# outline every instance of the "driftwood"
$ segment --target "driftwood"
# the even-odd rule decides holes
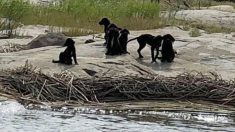
[[[201,100],[210,101],[221,104],[227,104],[235,106],[235,81],[230,79],[230,81],[221,79],[221,77],[214,73],[211,73],[207,75],[197,72],[185,73],[179,75],[175,77],[153,76],[153,75],[145,77],[132,76],[118,77],[83,78],[76,78],[71,74],[67,73],[55,74],[53,77],[38,71],[30,65],[26,63],[25,67],[21,67],[14,70],[5,70],[0,73],[0,82],[2,86],[0,89],[5,94],[11,95],[22,100],[28,101],[39,102],[74,101],[79,103],[100,102],[114,101],[133,100],[157,100],[161,99],[180,100]]]
[[[30,49],[26,46],[28,45],[22,45],[10,43],[7,44],[2,46],[0,46],[0,53],[4,53],[17,52],[23,50],[25,50]]]

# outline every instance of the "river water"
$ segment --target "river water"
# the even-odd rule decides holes
[[[52,132],[106,132],[114,131],[119,132],[179,132],[183,131],[186,132],[220,131],[233,132],[235,131],[235,124],[234,120],[235,118],[232,114],[212,113],[190,112],[181,112],[159,111],[140,111],[136,110],[122,111],[102,110],[98,109],[90,109],[85,107],[77,109],[72,109],[63,108],[59,111],[47,110],[33,110],[27,109],[18,103],[13,101],[2,101],[0,104],[0,132],[10,132],[14,131],[21,132],[35,132],[39,131]]]

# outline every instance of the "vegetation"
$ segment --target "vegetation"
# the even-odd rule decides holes
[[[45,5],[35,4],[30,4],[29,2],[25,2],[25,0],[0,0],[0,18],[6,18],[7,21],[0,21],[0,29],[10,30],[9,34],[12,34],[12,30],[17,27],[21,23],[27,25],[34,25],[38,24],[45,25],[49,25],[51,30],[56,29],[53,27],[60,28],[67,36],[73,36],[91,34],[103,31],[101,27],[96,24],[103,17],[107,17],[109,18],[120,26],[131,30],[152,29],[166,26],[167,25],[179,25],[180,23],[172,17],[168,19],[163,18],[159,17],[160,15],[160,6],[161,10],[176,11],[181,9],[188,8],[216,5],[221,3],[213,0],[185,0],[186,4],[181,0],[171,0],[171,3],[168,3],[168,0],[160,0],[160,5],[156,2],[151,3],[151,0],[62,0],[58,3]],[[212,28],[205,28],[206,30],[210,30]],[[216,28],[216,32],[220,29]],[[222,31],[227,30],[228,29],[223,29]],[[188,26],[191,26],[190,22]],[[235,4],[229,3],[233,5]],[[189,7],[185,6],[188,5]]]
[[[19,23],[22,19],[26,12],[26,8],[27,4],[21,0],[9,0],[11,1],[6,0],[2,0],[0,3],[0,16],[3,18],[7,18],[1,22],[1,29],[6,30],[7,30],[7,33],[8,37],[11,37],[12,33],[14,28],[18,26]]]
[[[84,29],[81,31],[89,30],[88,34],[91,33],[101,31],[101,27],[96,24],[104,16],[109,18],[113,21],[119,25],[123,27],[127,27],[130,29],[146,29],[155,28],[158,26],[160,9],[158,4],[154,4],[149,1],[144,2],[140,2],[135,0],[77,0],[64,0],[63,3],[44,5],[33,5],[27,2],[22,2],[22,0],[1,0],[0,16],[5,17],[9,19],[16,20],[15,17],[11,18],[15,12],[18,12],[20,17],[24,14],[21,20],[22,23],[27,25],[32,24],[39,24],[60,27],[72,28],[66,31],[75,33],[81,29]],[[15,3],[14,5],[18,8],[11,8],[13,13],[6,15],[4,13],[5,9],[11,7],[10,4]],[[94,32],[90,32],[91,29]]]
[[[48,102],[63,101],[70,102],[74,104],[82,103],[101,102],[113,102],[127,100],[125,101],[138,100],[158,100],[162,99],[175,100],[198,100],[211,101],[215,103],[235,106],[234,89],[235,80],[224,80],[214,73],[207,74],[197,73],[199,72],[185,73],[181,74],[175,77],[167,77],[151,74],[146,77],[131,76],[117,77],[104,77],[106,76],[90,78],[76,78],[73,74],[69,73],[55,74],[54,77],[45,74],[39,71],[35,71],[35,67],[26,62],[25,66],[12,70],[1,71],[0,78],[0,83],[3,85],[0,88],[0,93],[4,94],[8,97],[14,98],[24,104],[31,103],[37,103]]]

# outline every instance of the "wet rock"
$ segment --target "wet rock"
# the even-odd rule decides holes
[[[96,41],[93,39],[89,39],[85,41],[85,44],[90,43],[92,43]]]

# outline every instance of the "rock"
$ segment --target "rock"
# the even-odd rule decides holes
[[[59,0],[27,0],[31,3],[34,4],[45,5],[49,5],[54,4],[54,5],[59,3],[61,1]]]
[[[235,12],[235,10],[233,6],[227,5],[221,5],[217,6],[212,6],[207,9],[209,9],[222,11],[229,12]]]
[[[28,48],[30,49],[43,47],[48,46],[62,46],[65,42],[67,38],[67,37],[60,33],[47,33],[49,34],[41,35],[40,35],[34,39],[29,43],[28,44]]]
[[[161,29],[140,31],[132,31],[129,37],[129,39],[136,37],[142,34],[162,35],[170,33],[175,37],[174,49],[178,52],[173,63],[161,63],[158,59],[156,63],[151,63],[151,55],[150,50],[147,45],[141,52],[145,58],[139,60],[137,50],[139,47],[137,41],[133,41],[128,44],[128,48],[129,54],[118,56],[105,56],[105,48],[103,45],[104,39],[94,38],[96,42],[88,44],[82,44],[86,40],[91,39],[90,35],[86,36],[76,37],[73,38],[76,43],[82,43],[76,45],[77,60],[79,65],[73,65],[69,66],[65,65],[52,63],[52,59],[58,59],[60,51],[64,51],[64,48],[50,47],[45,47],[19,51],[20,52],[4,53],[0,53],[0,69],[15,68],[24,65],[27,60],[33,65],[40,69],[43,73],[49,74],[60,73],[64,71],[72,72],[71,73],[76,76],[81,77],[126,76],[139,76],[153,74],[168,76],[176,76],[180,73],[193,71],[195,70],[204,73],[211,72],[215,72],[222,76],[225,79],[234,79],[235,73],[235,37],[233,37],[234,33],[229,34],[225,33],[213,33],[209,34],[203,33],[197,37],[190,37],[189,32],[191,31],[185,31],[175,27],[166,27]],[[52,45],[50,40],[53,38],[44,37],[41,41],[46,46]],[[21,43],[26,41],[29,42],[28,39],[12,39],[11,42],[16,42]],[[7,40],[0,40],[0,44]],[[55,44],[63,44],[62,41]],[[57,35],[55,39],[59,39]]]
[[[0,34],[0,39],[9,39],[10,37],[8,35],[4,34]]]
[[[85,44],[90,43],[92,43],[96,41],[93,39],[89,39],[85,41]]]
[[[88,69],[83,69],[88,75],[93,76],[97,73],[96,71]]]
[[[235,13],[222,11],[206,9],[204,10],[182,10],[177,12],[175,16],[176,19],[179,19],[188,21],[192,21],[203,24],[212,25],[221,26],[229,28],[235,28]]]

